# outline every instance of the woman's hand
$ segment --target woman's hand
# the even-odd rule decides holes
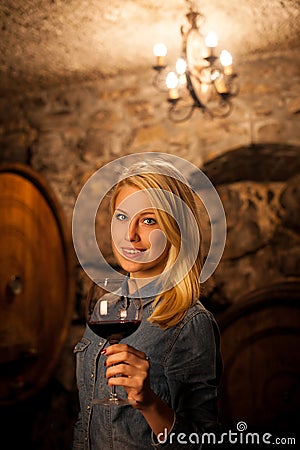
[[[151,390],[149,376],[149,362],[144,353],[126,344],[113,344],[105,348],[105,355],[107,356],[106,363],[106,376],[109,385],[123,386],[127,393],[129,401],[131,402],[133,407],[141,410],[148,407],[153,403],[155,396],[154,392]]]
[[[133,407],[140,410],[151,428],[156,435],[166,430],[169,432],[173,425],[175,420],[175,412],[153,392],[150,386],[149,373],[149,362],[144,353],[126,344],[115,344],[106,347],[103,353],[107,356],[106,363],[107,368],[106,375],[109,385],[123,386],[127,392],[128,398]]]

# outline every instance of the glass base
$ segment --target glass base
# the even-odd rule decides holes
[[[125,398],[113,397],[108,397],[110,398],[99,399],[95,399],[91,402],[94,404],[99,404],[105,406],[117,406],[130,405],[132,404],[129,400]]]

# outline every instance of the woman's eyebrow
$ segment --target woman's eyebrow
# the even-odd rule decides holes
[[[117,211],[122,213],[126,215],[128,214],[128,213],[120,208],[116,208],[115,211],[116,212]]]
[[[143,211],[139,214],[142,216],[147,215],[155,215],[155,211],[153,210],[145,210],[147,211]]]
[[[153,210],[143,210],[140,212],[141,211],[137,211],[134,215],[140,214],[138,215],[142,216],[148,215],[152,214],[150,215],[155,215],[155,211]],[[128,212],[122,209],[117,207],[115,210],[115,212],[119,212],[124,214],[126,215],[130,214]]]

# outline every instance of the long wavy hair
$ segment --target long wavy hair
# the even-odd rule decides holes
[[[158,224],[167,237],[168,245],[168,252],[165,267],[159,278],[162,288],[155,298],[153,312],[148,320],[157,324],[164,329],[174,326],[183,318],[189,308],[195,304],[200,295],[200,275],[202,267],[201,242],[201,222],[199,206],[196,195],[180,172],[171,164],[163,160],[155,160],[149,163],[144,162],[133,165],[116,185],[111,195],[111,211],[114,212],[117,195],[124,186],[130,185],[142,190],[146,190],[154,209]]]

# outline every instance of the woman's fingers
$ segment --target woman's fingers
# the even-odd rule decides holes
[[[127,364],[132,365],[139,367],[148,367],[149,363],[144,355],[141,356],[136,354],[129,351],[124,351],[110,355],[107,356],[106,362],[106,366],[108,367],[114,364],[119,364],[123,362]]]
[[[146,367],[147,368],[150,366],[145,353],[138,350],[126,344],[115,344],[110,346],[105,349],[106,350],[105,354],[107,357],[106,362],[106,366],[108,367],[114,364],[119,364],[123,362],[127,364],[142,368]]]
[[[133,406],[140,409],[146,405],[151,403],[153,394],[150,387],[149,374],[149,361],[145,353],[138,350],[126,344],[115,344],[106,348],[105,356],[107,356],[106,363],[107,368],[106,372],[106,376],[109,385],[123,386],[127,392],[128,399],[133,402]]]
[[[145,380],[148,376],[149,368],[149,361],[126,351],[107,357],[106,364],[107,369],[106,372],[106,378],[110,378],[117,375],[125,377],[128,377]]]
[[[134,372],[133,368],[127,364],[116,364],[118,365],[113,365],[107,368],[106,373],[106,378],[116,377],[117,376],[128,377],[132,376],[132,375]]]
[[[127,393],[130,397],[136,398],[138,395],[138,398],[143,397],[142,392],[144,390],[147,377],[147,371],[142,369],[137,370],[135,367],[124,364],[119,364],[116,366],[112,366],[107,369],[106,373],[106,377],[109,385],[122,386],[126,389]],[[130,391],[132,393],[130,396]]]
[[[142,359],[146,359],[146,355],[145,353],[138,350],[133,347],[126,344],[115,344],[109,346],[105,348],[105,354],[106,356],[115,355],[121,352],[124,352],[132,354]]]

